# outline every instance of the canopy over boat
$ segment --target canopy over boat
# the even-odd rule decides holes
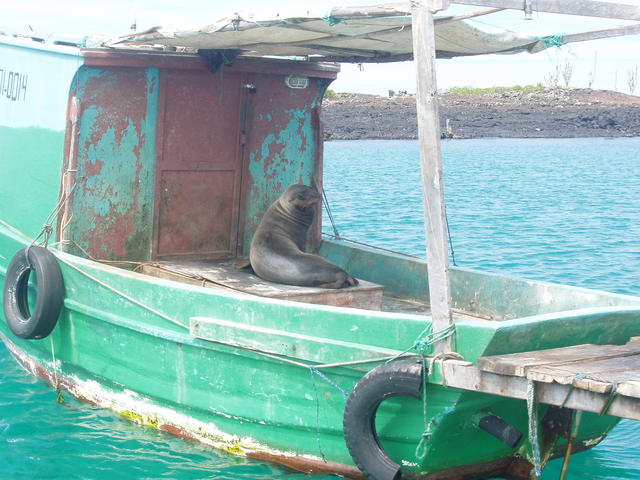
[[[239,13],[203,27],[189,30],[181,30],[159,26],[109,40],[104,45],[115,47],[150,45],[198,50],[234,50],[253,55],[292,56],[306,57],[311,60],[346,62],[386,62],[407,60],[413,58],[412,37],[411,4],[407,2],[384,5],[359,7],[338,7],[322,13],[311,10],[295,13],[276,14],[271,18],[249,13]],[[549,47],[574,41],[581,41],[602,36],[603,31],[568,36],[560,38],[556,35],[530,36],[477,23],[470,23],[467,19],[496,12],[502,8],[494,8],[457,15],[441,15],[434,18],[437,58],[499,53],[537,52]],[[604,15],[630,20],[640,19],[640,6],[628,6],[614,10],[610,6]],[[606,36],[619,35],[633,31],[640,33],[638,25],[607,30]],[[471,2],[453,2],[475,4],[498,3],[478,0]],[[523,7],[529,2],[520,0]]]

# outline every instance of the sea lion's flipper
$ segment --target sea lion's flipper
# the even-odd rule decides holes
[[[346,284],[353,287],[359,285],[359,281],[355,278],[348,275],[346,280]],[[346,287],[348,285],[345,285],[345,286]]]
[[[236,269],[241,270],[247,273],[254,274],[255,274],[255,272],[250,262],[251,261],[243,261],[235,263],[235,267]]]

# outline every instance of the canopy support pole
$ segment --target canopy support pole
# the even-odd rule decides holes
[[[413,0],[411,3],[414,58],[416,65],[417,116],[424,203],[427,252],[428,280],[433,331],[437,332],[448,328],[452,323],[448,255],[440,138],[440,131],[435,64],[435,33],[433,12],[448,8],[449,0]],[[435,343],[435,354],[451,351],[451,336]]]

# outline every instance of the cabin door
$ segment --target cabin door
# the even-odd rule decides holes
[[[158,165],[156,177],[155,214],[155,236],[153,258],[173,257],[200,258],[229,258],[236,256],[241,178],[240,126],[241,84],[240,76],[226,71],[222,74],[199,70],[190,71],[169,69],[163,70],[158,111]]]

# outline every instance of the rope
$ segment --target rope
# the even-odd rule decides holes
[[[417,354],[425,357],[429,356],[428,351],[432,345],[438,341],[446,339],[455,332],[455,326],[453,323],[444,329],[434,333],[432,331],[432,325],[428,324],[418,336],[411,346],[397,355],[391,357],[386,360],[385,363],[386,364],[403,356],[412,350],[416,350]]]
[[[446,211],[446,206],[445,209],[445,220],[448,238],[451,254],[452,262],[454,266],[457,266],[455,258],[454,246],[453,246],[451,234],[449,226],[448,215]]]
[[[532,36],[532,38],[543,43],[545,46],[545,48],[556,47],[561,47],[565,45],[564,39],[564,35],[560,34],[554,34],[556,35],[543,36],[545,37]]]
[[[432,433],[431,427],[436,420],[434,419],[429,420],[427,392],[428,377],[436,360],[451,357],[462,358],[462,356],[454,352],[441,353],[433,357],[429,357],[428,353],[432,345],[453,335],[455,331],[455,324],[452,324],[445,328],[437,332],[432,332],[432,324],[428,324],[418,336],[411,347],[395,357],[387,361],[387,363],[405,354],[411,349],[415,350],[421,359],[422,365],[422,388],[423,432],[415,451],[416,458],[421,461],[426,457],[428,450],[428,443]]]
[[[316,368],[312,366],[309,366],[309,371],[310,369],[311,373],[316,375],[332,386],[336,389],[346,398],[349,396],[349,393],[328,377]]]
[[[349,239],[345,237],[342,237],[330,234],[326,232],[322,232],[322,234],[328,237],[347,242],[368,247],[376,250],[383,251],[415,259],[421,259],[421,257],[400,252],[380,247],[354,240]]]
[[[83,253],[86,256],[84,257],[99,263],[110,264],[119,264],[136,265],[133,271],[146,264],[155,265],[148,262],[143,262],[123,260],[114,260],[98,259],[93,256],[88,252],[79,244],[74,240],[65,240],[63,241],[55,243],[51,245],[61,244],[68,245],[72,245]]]
[[[330,207],[326,193],[324,188],[323,187],[321,188],[322,194],[323,202],[326,211],[331,223],[334,232],[335,238],[340,239],[341,239]]]
[[[326,21],[332,26],[342,22],[344,20],[339,18],[333,17],[330,15],[328,15],[322,18],[325,22]]]
[[[189,327],[170,317],[150,307],[128,295],[120,291],[95,277],[57,255],[58,260],[77,271],[88,278],[105,288],[113,292],[129,301],[150,312],[172,323],[185,329],[189,330]]]
[[[455,331],[455,324],[452,323],[451,325],[437,332],[432,332],[432,325],[430,324],[426,327],[416,340],[413,347],[419,354],[426,354],[426,352],[432,345],[453,335]]]
[[[539,36],[531,36],[530,38],[538,41],[543,43],[547,49],[554,46],[559,48],[560,47],[566,45],[563,34],[555,34],[541,37]],[[519,35],[519,33],[514,31],[492,23],[480,20],[474,18],[469,20],[471,22],[489,26],[493,28],[496,28],[512,34]]]
[[[314,372],[311,368],[309,369],[311,376],[311,380],[315,395],[316,413],[316,439],[318,447],[319,452],[322,459],[326,462],[326,459],[321,445],[320,422],[320,403],[319,396],[314,377]]]
[[[599,415],[607,415],[610,408],[613,402],[616,398],[618,394],[617,391],[617,385],[613,383],[612,388],[612,389],[606,402],[603,407],[599,413]]]
[[[539,480],[542,472],[540,446],[538,436],[538,411],[535,399],[535,382],[532,380],[528,380],[527,387],[527,405],[529,421],[529,440],[532,450],[533,463],[532,480]]]

